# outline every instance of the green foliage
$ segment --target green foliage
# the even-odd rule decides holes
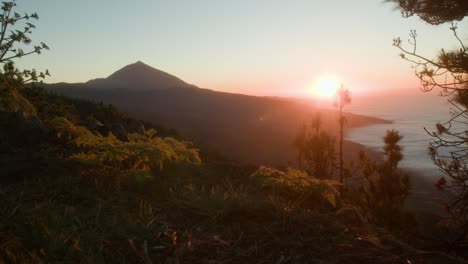
[[[159,136],[150,124],[145,124],[141,132],[131,132],[131,123],[136,123],[112,107],[48,94],[35,89],[23,89],[22,93],[33,103],[50,132],[46,141],[41,147],[49,150],[44,153],[46,172],[39,176],[38,169],[26,172],[36,176],[21,183],[0,187],[0,241],[0,263],[131,263],[135,262],[178,263],[220,262],[225,263],[276,262],[286,256],[299,263],[306,263],[312,259],[322,259],[337,262],[350,256],[336,257],[336,242],[356,243],[355,234],[343,232],[343,227],[335,217],[335,209],[342,203],[336,182],[315,179],[300,171],[289,169],[286,173],[263,167],[252,173],[255,168],[243,166],[207,153],[208,163],[201,164],[200,156],[192,144],[175,138]],[[106,127],[117,124],[127,131],[123,138],[117,138],[111,131],[105,132],[100,124]],[[59,166],[61,170],[53,170],[50,166]],[[89,124],[88,119],[93,119],[94,126]]]
[[[215,261],[223,263],[271,263],[285,256],[296,259],[298,263],[307,263],[312,259],[326,260],[330,262],[342,262],[349,259],[349,253],[359,251],[363,253],[375,252],[362,247],[352,232],[343,232],[343,226],[336,222],[334,214],[318,213],[306,207],[296,208],[285,208],[283,204],[272,200],[257,190],[246,188],[226,182],[209,187],[210,181],[196,186],[177,186],[169,193],[155,192],[150,196],[130,189],[106,190],[92,182],[85,181],[83,175],[64,174],[56,178],[35,179],[16,185],[4,186],[0,189],[2,204],[0,211],[0,261],[7,263],[127,263],[151,261],[155,263],[195,263]],[[336,242],[343,243],[353,243],[352,251],[348,249],[339,259],[336,253]],[[98,171],[94,176],[100,176]]]
[[[28,115],[30,114],[35,115],[37,114],[36,108],[25,98],[17,91],[13,90],[6,90],[4,91],[0,91],[0,112],[19,112],[24,113]]]
[[[468,13],[468,3],[464,0],[386,0],[387,2],[391,2],[396,3],[399,7],[404,17],[408,17],[416,15],[423,20],[429,24],[436,25],[448,22],[455,21],[459,21],[466,17]]]
[[[290,169],[285,172],[263,167],[251,174],[251,168],[244,168],[225,161],[211,160],[211,165],[202,164],[198,150],[189,142],[156,134],[154,127],[129,118],[114,107],[49,94],[42,90],[12,86],[12,95],[17,97],[21,109],[29,102],[47,128],[47,133],[34,148],[26,143],[27,163],[35,163],[38,159],[34,154],[43,156],[44,164],[21,172],[35,176],[19,183],[0,186],[0,263],[152,263],[246,263],[250,262],[273,263],[305,263],[317,260],[334,263],[350,262],[350,249],[340,257],[336,256],[337,241],[344,244],[355,243],[351,247],[353,252],[362,245],[356,243],[356,236],[335,221],[333,209],[342,203],[337,182],[312,178],[306,172]],[[319,128],[319,121],[305,137],[302,145],[308,169],[322,179],[331,175],[330,170],[333,164],[333,140]],[[3,2],[2,30],[22,19],[37,18],[36,14],[23,16],[11,13],[16,1]],[[33,80],[44,76],[33,72],[19,72],[11,62],[6,62],[7,73],[17,85],[29,78]],[[14,31],[10,37],[21,43],[30,43],[28,35],[33,25],[28,24],[24,33]],[[10,60],[29,54],[17,49],[12,51]],[[35,54],[48,47],[43,45],[34,48]],[[367,254],[383,251],[369,250],[366,246],[362,251]],[[10,48],[3,45],[1,37],[0,50]],[[317,214],[322,209],[328,209],[325,214]],[[51,166],[59,166],[61,170],[52,170]],[[170,185],[165,180],[176,178]],[[118,126],[119,136],[112,128]],[[14,104],[4,108],[16,109]],[[11,155],[19,155],[15,148]],[[38,148],[46,150],[34,153]],[[45,168],[42,174],[38,168]]]
[[[376,222],[388,226],[392,228],[398,225],[398,222],[402,214],[401,210],[410,188],[409,177],[398,169],[398,164],[403,157],[401,152],[401,148],[398,143],[402,138],[397,131],[392,130],[387,132],[384,138],[385,145],[384,152],[386,159],[379,164],[361,157],[361,160],[367,163],[363,167],[363,173],[367,180],[367,186],[361,189],[364,195],[363,205],[370,214],[372,219]]]
[[[297,135],[293,144],[297,149],[299,154],[298,157],[300,167],[303,167],[308,174],[320,179],[328,179],[332,178],[335,170],[335,149],[334,151],[335,142],[334,138],[328,133],[322,130],[320,116],[316,116],[311,122],[310,126],[304,126],[299,130]]]
[[[39,87],[25,87],[17,83],[17,88],[3,91],[0,95],[0,109],[3,113],[1,121],[9,125],[0,130],[0,144],[20,156],[31,157],[30,153],[43,153],[42,149],[47,150],[41,159],[51,159],[60,158],[63,162],[73,156],[73,160],[97,167],[100,160],[106,161],[106,173],[113,176],[122,175],[144,174],[153,167],[158,169],[165,163],[179,163],[194,164],[200,161],[197,150],[191,147],[190,142],[183,142],[171,137],[156,137],[153,133],[156,126],[129,118],[113,106],[77,99],[73,99],[49,93]],[[15,173],[34,175],[42,171],[35,170],[30,173],[26,173],[30,166],[26,167],[23,163],[40,165],[31,160],[15,161],[19,158],[10,155],[4,164],[8,164],[6,171],[9,177],[3,176],[2,180],[10,178],[19,180],[23,178]],[[153,160],[158,160],[158,166],[147,166],[143,169],[144,162],[137,166],[131,165],[150,153],[144,147],[146,139],[149,146],[157,145],[156,151],[151,154]],[[164,135],[172,135],[169,130],[161,129]],[[113,132],[120,132],[118,138]],[[30,126],[36,130],[26,130]],[[57,163],[56,159],[50,163]],[[21,156],[17,153],[26,153]],[[158,154],[160,158],[153,156]],[[141,174],[136,172],[142,170]]]
[[[387,165],[392,170],[397,168],[398,164],[403,158],[403,154],[401,153],[402,149],[399,145],[398,143],[403,137],[399,135],[398,131],[392,130],[388,131],[384,138],[384,141],[385,145],[383,149],[386,157]]]
[[[117,131],[112,131],[117,127],[121,127],[126,133],[141,133],[146,129],[152,128],[158,131],[159,137],[172,137],[181,138],[174,130],[169,129],[136,119],[130,118],[124,113],[120,111],[111,105],[107,105],[101,102],[95,102],[87,100],[67,97],[55,94],[47,91],[43,88],[35,85],[20,90],[21,94],[37,108],[38,115],[44,122],[48,122],[56,117],[64,117],[74,124],[78,124],[85,127],[94,132],[98,132],[105,137],[111,131],[115,136]]]
[[[340,185],[338,182],[330,180],[321,180],[311,177],[305,172],[288,168],[287,172],[283,172],[272,168],[264,167],[260,167],[257,171],[250,175],[251,180],[254,186],[270,194],[283,198],[285,198],[293,203],[314,208],[326,207],[328,206],[334,208],[338,207],[340,202],[340,194],[336,188]]]
[[[2,2],[0,14],[0,64],[3,64],[3,72],[0,70],[0,76],[3,80],[7,80],[15,82],[24,83],[31,81],[36,81],[44,78],[50,73],[46,70],[45,72],[38,72],[34,69],[30,70],[20,70],[15,67],[13,60],[18,59],[31,54],[39,54],[44,50],[48,50],[49,48],[46,44],[42,42],[31,49],[26,51],[22,49],[22,46],[29,46],[32,42],[30,35],[35,27],[31,22],[31,20],[39,20],[37,13],[27,14],[28,13],[20,14],[14,11],[16,4],[16,0],[12,1]],[[21,22],[24,22],[22,26],[19,26]]]
[[[201,165],[201,160],[198,154],[198,150],[191,147],[190,143],[186,142],[182,142],[172,138],[161,138],[156,136],[156,131],[152,129],[145,131],[144,135],[136,134],[128,134],[128,141],[121,141],[111,134],[106,137],[92,134],[85,127],[75,131],[76,138],[72,138],[76,145],[89,147],[78,153],[72,155],[70,158],[84,165],[104,168],[115,175],[132,176],[140,179],[144,174],[146,178],[154,178],[154,174],[164,169],[165,165],[184,164]]]
[[[442,25],[446,23],[450,23],[449,29],[454,37],[447,43],[450,49],[441,48],[437,55],[432,58],[423,54],[418,50],[422,45],[416,41],[418,36],[416,30],[410,30],[410,38],[406,44],[399,38],[394,39],[393,45],[401,51],[400,57],[409,62],[421,84],[421,91],[426,92],[436,90],[443,96],[447,96],[451,106],[451,115],[446,122],[436,124],[435,129],[431,131],[425,129],[428,134],[434,138],[429,147],[429,153],[435,165],[439,168],[443,175],[451,180],[453,184],[442,177],[436,185],[445,195],[443,205],[446,210],[446,217],[451,220],[444,223],[449,223],[447,233],[454,234],[446,241],[450,250],[455,250],[461,253],[467,252],[468,237],[468,132],[466,124],[468,123],[468,45],[466,37],[459,35],[458,21],[466,20],[468,13],[468,1],[464,0],[386,0],[396,4],[405,18],[415,15],[431,25]],[[461,31],[466,34],[466,27]]]
[[[62,96],[55,95],[48,93],[45,89],[31,85],[32,86],[21,90],[22,95],[33,104],[35,105],[38,111],[39,116],[45,123],[57,117],[63,117],[69,120],[73,123],[76,124],[85,119],[85,116],[80,114],[80,110],[78,102],[80,100],[74,99],[66,98]],[[94,112],[96,107],[91,104],[88,108],[90,112]]]
[[[116,142],[117,140],[112,134],[107,137],[103,137],[98,134],[94,134],[86,128],[82,126],[76,126],[64,117],[56,117],[49,122],[49,125],[55,138],[59,141],[69,146],[73,147],[77,149],[81,147],[94,147],[105,142]]]

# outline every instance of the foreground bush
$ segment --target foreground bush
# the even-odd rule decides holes
[[[310,176],[305,172],[289,168],[286,172],[266,167],[261,167],[256,171],[250,177],[254,186],[266,193],[282,199],[286,199],[293,204],[304,206],[311,208],[319,208],[325,206],[335,208],[341,204],[340,194],[337,188],[340,184],[336,181],[330,180],[321,180]]]

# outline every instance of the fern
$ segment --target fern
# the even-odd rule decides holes
[[[263,191],[274,195],[278,198],[298,202],[303,205],[308,204],[314,207],[323,204],[336,208],[339,204],[340,194],[336,187],[340,185],[338,182],[330,180],[322,180],[315,178],[309,176],[306,172],[289,168],[284,172],[275,169],[262,166],[250,176],[252,184]]]

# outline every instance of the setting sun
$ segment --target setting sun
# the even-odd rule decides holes
[[[328,99],[334,96],[340,85],[340,81],[336,76],[330,75],[324,75],[317,79],[315,83],[314,84],[312,91],[312,95],[315,97],[323,99]]]
[[[167,1],[161,0],[115,1],[0,0],[0,263],[47,263],[58,260],[68,263],[301,263],[431,263],[468,264],[468,0],[258,1]]]

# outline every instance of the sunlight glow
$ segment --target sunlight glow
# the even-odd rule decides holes
[[[327,74],[328,75],[323,75],[317,79],[312,88],[312,94],[315,98],[322,99],[331,99],[336,93],[340,86],[340,82],[339,78],[333,75]]]

